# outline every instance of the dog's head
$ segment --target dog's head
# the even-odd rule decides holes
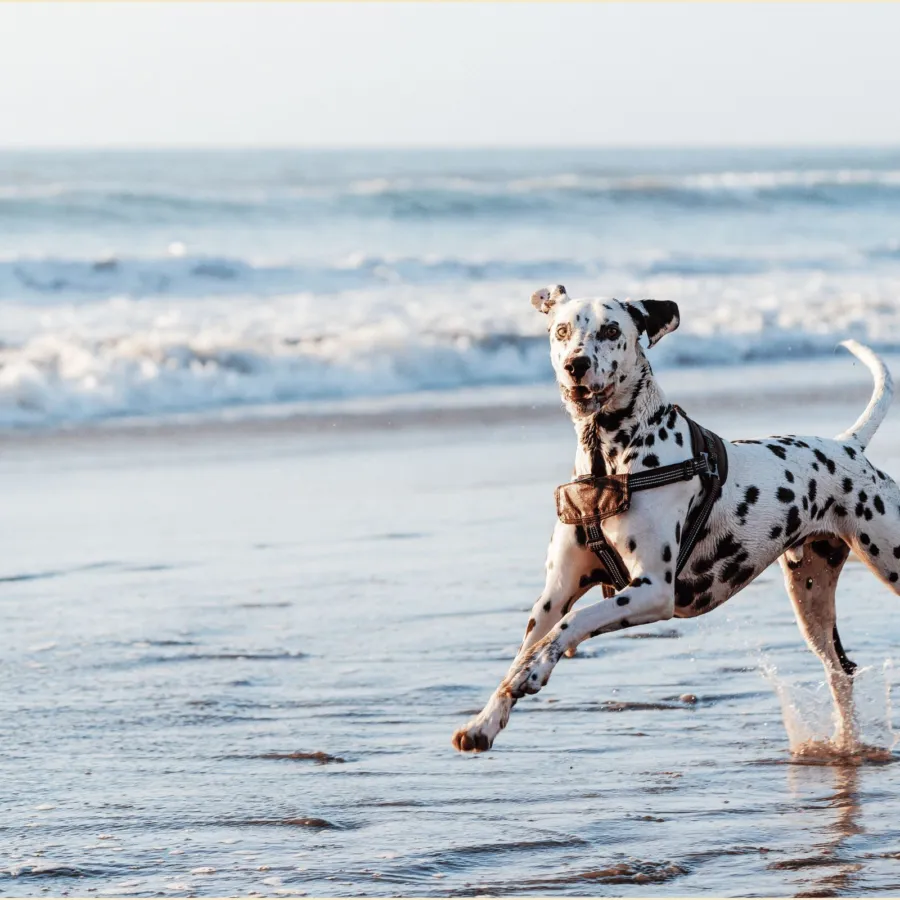
[[[535,291],[531,303],[541,312],[548,316],[552,363],[563,399],[571,415],[582,417],[604,410],[613,410],[625,405],[642,370],[643,351],[638,338],[646,333],[651,348],[665,335],[679,327],[678,305],[670,301],[645,300],[633,302],[608,299],[570,299],[561,284]]]

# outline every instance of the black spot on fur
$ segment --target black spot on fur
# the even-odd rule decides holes
[[[617,598],[617,605],[621,607],[630,604],[630,599],[626,596],[621,596]]]
[[[785,476],[788,482],[793,483],[794,481],[794,477],[793,473],[788,470],[785,470]]]
[[[672,556],[670,545],[666,544],[663,549],[662,554],[662,559],[664,562],[668,562],[671,560]]]
[[[680,447],[683,446],[683,437],[680,432],[676,432],[674,436],[675,443]]]
[[[766,444],[767,448],[774,454],[781,459],[784,460],[786,459],[786,452],[783,447],[776,444]]]
[[[810,542],[809,546],[815,554],[824,559],[833,567],[835,566],[835,556],[841,556],[841,547],[834,548],[828,540],[817,540]]]
[[[876,495],[873,500],[873,504],[877,512],[881,515],[885,515],[885,509],[884,504],[880,497],[881,496]]]
[[[650,468],[654,468],[659,466],[660,464],[658,457],[654,454],[649,454],[643,458],[642,463],[646,466]]]
[[[671,570],[666,570],[665,575],[665,581],[667,584],[671,584],[672,580],[672,574]]]
[[[692,587],[684,581],[677,581],[675,587],[675,600],[676,606],[683,608],[692,605],[694,595]]]
[[[847,510],[843,505],[839,504],[834,504],[834,513],[839,516],[843,517],[847,517]]]
[[[749,509],[747,504],[742,502],[736,509],[735,513],[738,518],[743,525],[747,514]]]
[[[725,580],[730,582],[741,568],[742,564],[747,560],[749,556],[746,552],[742,552],[721,569],[720,577]]]
[[[821,451],[818,449],[814,449],[814,454],[817,460],[826,466],[830,474],[834,474],[835,470],[835,463],[830,459]]]
[[[636,542],[633,538],[629,538],[627,546],[630,552],[634,552],[637,546]]]
[[[658,434],[660,441],[666,441],[668,438],[668,431],[664,428],[660,428]]]
[[[860,539],[863,544],[867,546],[870,542],[870,538],[868,534],[864,532],[860,534]]]
[[[810,479],[808,483],[808,494],[810,503],[816,499],[817,491],[817,483],[815,479]]]
[[[798,508],[796,506],[792,506],[789,511],[785,527],[785,534],[791,534],[799,529],[801,524],[801,521]]]
[[[610,584],[611,580],[605,570],[597,568],[593,570],[590,574],[582,575],[578,586],[583,587],[600,583],[606,584]]]
[[[794,501],[795,495],[791,489],[781,486],[776,493],[776,496],[779,501],[783,503],[789,503]]]
[[[545,612],[549,612],[552,607],[552,601],[548,600],[543,605],[543,609]]]
[[[859,500],[864,503],[868,501],[868,496],[865,491],[860,491],[858,495]]]
[[[648,447],[652,447],[655,442],[655,437],[652,433],[645,436],[644,445]]]
[[[741,549],[741,545],[736,542],[730,533],[719,540],[715,550],[715,558],[717,562],[731,557],[738,553]]]
[[[754,505],[758,500],[760,492],[756,486],[749,486],[745,492],[745,502],[750,505]]]
[[[776,525],[771,529],[769,537],[773,540],[778,538],[782,532],[782,527]]]
[[[675,529],[675,538],[676,542],[680,547],[681,535],[681,527],[680,522],[676,522]]]
[[[851,447],[845,445],[844,449],[847,454],[851,459],[855,459],[857,454],[855,450]]]
[[[850,493],[853,489],[853,481],[849,477],[845,477],[842,483],[844,493]]]
[[[714,576],[710,573],[695,580],[692,584],[692,588],[695,593],[699,593],[701,594],[706,592],[711,588],[714,581]]]
[[[875,557],[879,556],[880,552],[880,548],[875,544],[871,544],[868,551],[871,557]]]

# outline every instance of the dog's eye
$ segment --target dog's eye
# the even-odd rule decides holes
[[[605,337],[606,339],[613,340],[618,338],[621,333],[619,326],[614,323],[605,326],[600,335],[601,338]]]
[[[558,339],[563,340],[569,336],[570,332],[570,326],[567,324],[561,324],[557,326],[555,334]]]

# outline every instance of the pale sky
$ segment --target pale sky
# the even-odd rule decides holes
[[[0,3],[0,146],[404,146],[900,144],[900,4],[462,4],[56,3]]]

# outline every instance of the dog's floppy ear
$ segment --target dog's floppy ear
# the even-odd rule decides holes
[[[531,299],[532,305],[541,312],[545,314],[549,313],[550,309],[560,300],[566,296],[566,290],[564,286],[558,284],[540,289],[532,294]]]
[[[639,331],[647,334],[649,341],[648,348],[654,346],[662,337],[678,328],[680,321],[679,310],[676,302],[649,299],[641,301],[626,302],[624,306],[636,324]]]

